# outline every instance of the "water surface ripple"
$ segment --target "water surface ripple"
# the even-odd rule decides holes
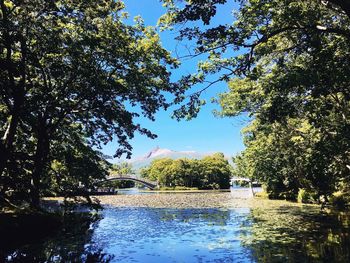
[[[73,224],[61,230],[55,235],[14,248],[6,249],[0,248],[0,261],[11,262],[147,262],[154,263],[177,262],[326,262],[350,262],[350,212],[330,211],[321,211],[319,206],[298,204],[289,202],[251,198],[248,193],[243,195],[232,192],[147,194],[121,195],[99,197],[105,208],[101,213],[99,219],[93,223]]]

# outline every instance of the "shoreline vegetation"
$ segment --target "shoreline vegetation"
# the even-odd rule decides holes
[[[232,175],[232,167],[226,159],[223,153],[216,153],[211,155],[206,156],[202,159],[195,159],[181,158],[179,159],[163,158],[153,160],[148,167],[141,169],[140,173],[143,178],[157,182],[159,187],[165,189],[170,189],[174,188],[181,189],[194,189],[196,188],[201,190],[210,189],[228,189],[230,186],[230,178]]]

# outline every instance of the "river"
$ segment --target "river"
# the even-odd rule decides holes
[[[87,225],[74,225],[53,236],[47,237],[35,242],[30,242],[18,248],[6,251],[1,251],[3,260],[9,262],[109,262],[224,262],[350,262],[350,216],[348,212],[331,211],[327,210],[321,211],[319,206],[311,205],[303,205],[287,202],[251,198],[246,189],[233,189],[229,192],[177,193],[163,193],[143,194],[137,191],[130,195],[104,196],[100,198],[104,208],[98,215],[95,221]]]

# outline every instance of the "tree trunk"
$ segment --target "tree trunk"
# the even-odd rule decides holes
[[[8,72],[6,85],[8,90],[5,92],[6,96],[11,96],[12,98],[8,98],[9,102],[13,99],[13,107],[9,106],[10,116],[10,120],[5,133],[1,139],[0,146],[0,175],[1,177],[7,165],[8,160],[10,159],[13,153],[13,148],[16,133],[22,111],[21,110],[23,106],[25,98],[26,72],[27,47],[25,38],[17,31],[15,35],[21,39],[20,44],[21,62],[17,68],[12,58],[15,49],[13,49],[16,44],[16,42],[11,35],[14,35],[12,24],[8,16],[9,11],[4,2],[5,1],[0,1],[0,7],[2,12],[3,32],[4,45],[6,50],[6,71]],[[21,78],[19,82],[15,81],[16,71],[19,70]]]
[[[15,136],[17,129],[19,121],[19,105],[17,105],[14,109],[9,125],[3,137],[0,147],[0,174],[1,176],[3,172],[6,167],[6,165],[11,156],[13,151],[13,147]]]
[[[41,121],[38,130],[38,138],[35,155],[34,156],[34,166],[32,174],[31,189],[31,194],[30,192],[31,200],[31,207],[37,209],[40,205],[40,200],[41,180],[42,176],[47,163],[49,151],[49,142],[47,128],[44,121]]]
[[[0,144],[0,176],[2,176],[2,174],[6,166],[6,165],[8,158],[8,152],[4,143],[2,141]]]

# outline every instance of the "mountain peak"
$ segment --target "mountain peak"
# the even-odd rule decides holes
[[[211,152],[204,153],[191,150],[183,151],[177,151],[164,148],[160,148],[159,145],[151,150],[146,154],[143,156],[136,159],[133,159],[129,161],[133,166],[134,170],[135,168],[136,173],[139,173],[140,169],[140,168],[148,166],[152,161],[161,158],[166,158],[177,159],[181,158],[196,159],[201,159],[206,156],[212,154]]]
[[[158,156],[170,154],[174,152],[174,151],[167,149],[163,149],[158,146],[157,147],[153,149],[143,157],[143,159],[147,159],[156,157]]]

